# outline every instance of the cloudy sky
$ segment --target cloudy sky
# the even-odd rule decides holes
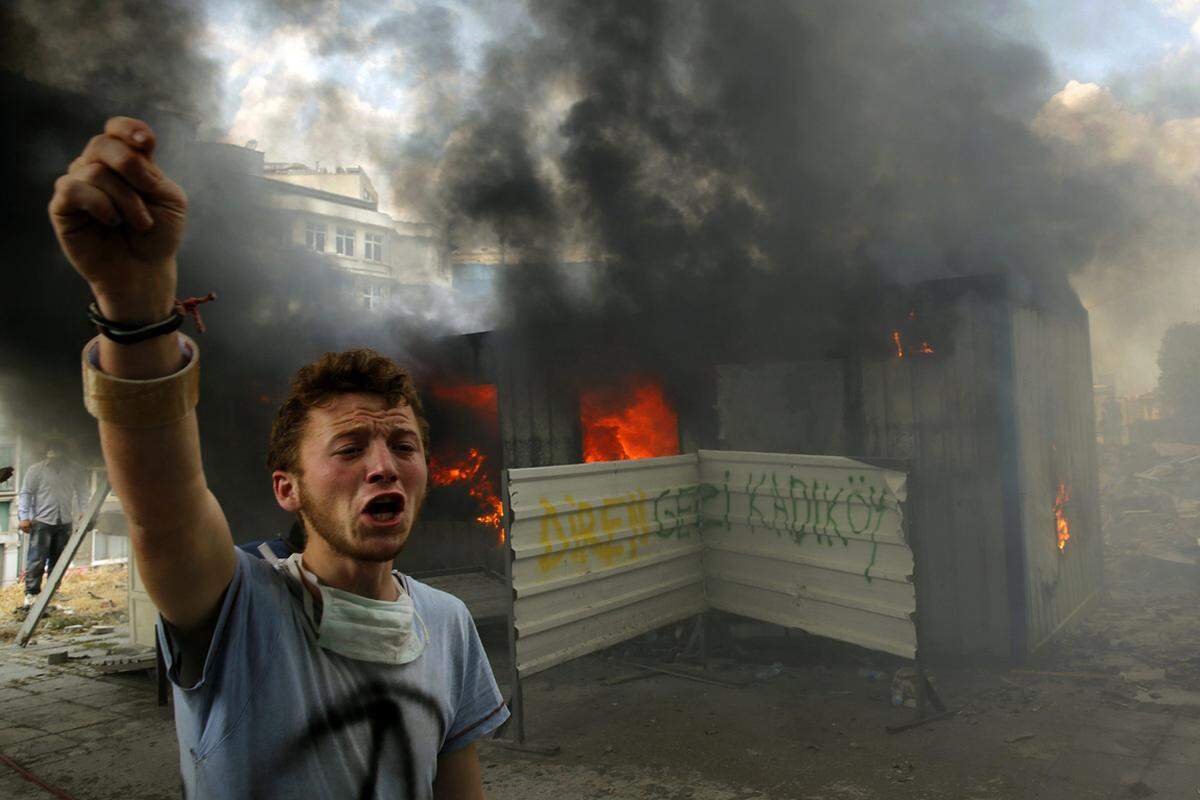
[[[489,45],[529,26],[519,4],[490,0],[439,2],[440,14],[430,14],[428,3],[288,2],[253,5],[223,0],[208,5],[204,51],[218,62],[223,86],[220,111],[209,125],[208,135],[239,144],[255,139],[270,160],[363,165],[373,177],[386,210],[399,218],[420,219],[429,215],[415,187],[422,175],[384,166],[381,155],[395,142],[438,141],[437,121],[463,102],[479,102],[479,95],[458,84],[482,68],[479,60]],[[1133,169],[1200,202],[1200,0],[1032,0],[1027,4],[994,0],[979,0],[980,12],[996,32],[1043,51],[1051,75],[1024,121],[1036,135],[1103,169]],[[1140,238],[1124,236],[1120,247],[1097,246],[1095,259],[1071,279],[1092,314],[1096,373],[1116,372],[1123,395],[1151,390],[1158,374],[1154,359],[1161,331],[1172,322],[1200,320],[1200,262],[1186,249],[1163,244],[1187,239],[1176,234],[1192,224],[1174,199],[1160,209],[1146,206]],[[355,32],[373,30],[398,9],[413,8],[412,27],[388,32],[387,47],[363,47]],[[549,131],[558,117],[549,112]]]

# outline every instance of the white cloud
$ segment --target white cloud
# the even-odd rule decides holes
[[[1044,105],[1034,121],[1034,129],[1046,138],[1071,144],[1080,158],[1093,165],[1114,164],[1138,164],[1152,170],[1161,181],[1178,186],[1196,185],[1200,172],[1200,117],[1159,121],[1148,115],[1126,109],[1108,89],[1095,84],[1071,81]]]

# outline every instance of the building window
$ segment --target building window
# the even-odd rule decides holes
[[[310,222],[305,224],[305,246],[309,249],[318,252],[324,252],[326,245],[326,225],[314,223]]]
[[[362,300],[365,307],[372,310],[376,309],[381,307],[385,293],[381,285],[372,283],[364,285],[362,293]]]
[[[338,255],[354,257],[355,245],[355,230],[351,228],[338,227],[336,235],[336,249]]]
[[[377,233],[365,232],[364,255],[366,260],[379,263],[383,262],[383,233]]]

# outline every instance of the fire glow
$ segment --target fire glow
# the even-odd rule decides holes
[[[461,482],[468,484],[468,494],[478,502],[485,510],[475,518],[475,522],[495,528],[499,531],[501,543],[504,539],[503,520],[503,505],[492,484],[484,467],[486,459],[478,450],[471,448],[464,458],[452,464],[442,464],[437,457],[431,458],[429,466],[429,480],[433,487],[442,487]]]
[[[647,378],[636,378],[626,382],[627,391],[619,393],[609,390],[585,390],[579,393],[584,462],[632,460],[679,454],[678,416],[667,401],[661,386]]]
[[[934,348],[926,341],[922,341],[919,346],[906,350],[901,332],[898,329],[891,332],[891,338],[895,352],[896,358],[904,358],[906,354],[915,355],[933,355],[935,352]]]
[[[1059,482],[1056,496],[1053,507],[1056,528],[1058,549],[1063,552],[1070,538],[1070,526],[1066,517],[1065,508],[1070,499],[1070,493],[1064,482]]]
[[[465,455],[459,457],[460,449],[433,455],[429,463],[429,481],[431,487],[438,488],[458,484],[465,484],[469,496],[477,502],[480,512],[474,519],[477,523],[497,529],[500,544],[504,542],[503,513],[503,502],[496,491],[488,468],[487,457],[476,447],[469,447]],[[440,402],[458,409],[487,425],[493,426],[498,418],[498,402],[497,387],[493,384],[447,384],[431,386],[430,394]]]

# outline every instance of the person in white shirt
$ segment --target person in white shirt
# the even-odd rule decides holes
[[[36,463],[25,472],[18,496],[18,514],[20,531],[29,535],[28,553],[25,572],[25,606],[29,607],[40,592],[43,573],[48,575],[54,568],[70,536],[73,522],[86,503],[88,490],[86,473],[80,466],[68,458],[62,441],[55,440],[48,443],[44,460]]]

